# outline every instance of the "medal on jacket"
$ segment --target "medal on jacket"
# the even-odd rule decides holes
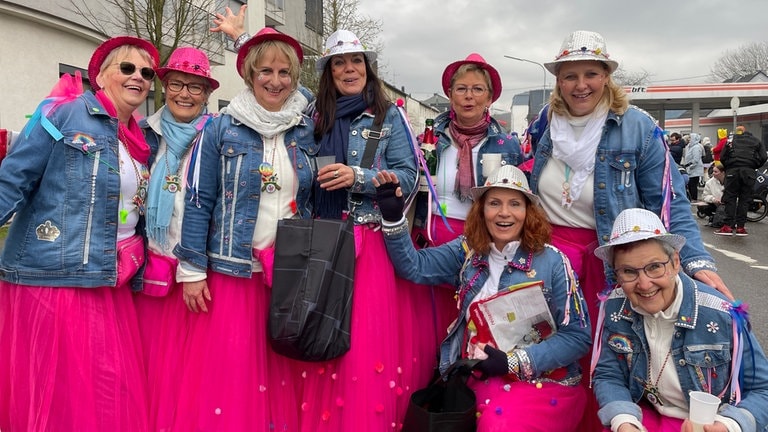
[[[649,357],[647,367],[647,376],[646,380],[642,382],[644,392],[644,396],[651,404],[660,406],[664,405],[662,401],[658,386],[664,370],[669,360],[673,348],[670,347],[657,375],[655,382],[651,382],[650,354]]]
[[[164,177],[165,185],[163,185],[163,189],[171,193],[176,193],[180,189],[181,181],[180,176],[173,174],[169,174]]]
[[[272,142],[271,163],[264,160],[259,166],[258,170],[261,175],[261,179],[262,185],[261,190],[262,192],[273,193],[281,188],[278,182],[278,177],[275,171],[274,165],[275,156],[277,149],[277,138],[273,136]],[[266,153],[264,158],[266,160]]]
[[[261,190],[262,192],[273,193],[276,191],[281,189],[280,185],[279,185],[277,176],[274,172],[274,169],[271,163],[266,162],[262,162],[259,166],[259,172],[261,175],[261,179],[262,185]]]

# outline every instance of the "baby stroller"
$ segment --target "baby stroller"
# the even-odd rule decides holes
[[[768,168],[763,167],[763,168],[757,170],[757,175],[753,190],[753,200],[750,204],[747,214],[747,220],[751,222],[757,222],[765,218],[768,213]]]

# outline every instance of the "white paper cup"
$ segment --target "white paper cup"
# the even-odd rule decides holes
[[[482,175],[487,178],[492,174],[499,168],[501,167],[501,154],[497,153],[487,153],[482,155],[482,162],[481,160],[482,168]]]
[[[316,164],[317,168],[318,171],[327,165],[335,163],[336,157],[333,155],[329,156],[319,156],[315,157]]]
[[[690,399],[689,418],[694,424],[701,425],[708,425],[713,424],[721,401],[718,397],[709,393],[700,391],[692,391],[689,393]]]

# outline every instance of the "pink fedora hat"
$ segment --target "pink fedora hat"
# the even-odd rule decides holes
[[[95,91],[101,89],[96,80],[103,62],[110,53],[115,49],[125,45],[131,45],[144,50],[149,53],[154,62],[153,69],[159,65],[159,55],[158,51],[154,45],[146,40],[131,36],[117,36],[107,40],[97,47],[90,59],[88,69],[88,79],[90,80],[91,86]]]
[[[157,69],[157,74],[161,81],[164,80],[165,76],[168,72],[175,71],[185,73],[202,77],[207,79],[212,90],[219,88],[219,82],[212,78],[210,64],[207,55],[202,51],[196,48],[190,47],[180,47],[172,52],[165,66]]]
[[[472,53],[465,58],[467,59],[454,62],[448,65],[445,69],[442,76],[442,83],[443,89],[446,95],[449,95],[449,91],[451,86],[451,82],[456,71],[464,64],[474,64],[487,71],[490,77],[493,93],[492,98],[492,102],[494,102],[500,97],[502,90],[502,86],[500,76],[497,70],[485,61],[481,55],[476,53]]]
[[[243,63],[251,47],[266,41],[271,40],[280,41],[288,44],[294,49],[299,59],[299,63],[303,63],[303,51],[299,42],[293,38],[270,27],[265,27],[250,39],[239,49],[236,64],[238,73],[241,73]]]

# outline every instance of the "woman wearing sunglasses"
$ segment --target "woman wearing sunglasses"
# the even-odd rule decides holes
[[[190,316],[182,299],[181,285],[176,283],[177,262],[172,251],[180,239],[189,161],[198,155],[204,127],[212,117],[207,112],[208,99],[212,92],[219,87],[219,82],[212,77],[209,59],[203,51],[192,47],[180,47],[172,52],[165,66],[158,69],[157,74],[163,84],[165,105],[140,123],[146,134],[148,143],[157,153],[152,166],[148,190],[146,219],[148,242],[147,264],[144,276],[144,289],[135,298],[146,362],[149,386],[150,430],[169,430],[177,400],[182,342],[175,333],[179,328],[188,326]]]
[[[137,108],[146,101],[159,55],[152,43],[133,37],[115,37],[99,45],[89,61],[88,72],[93,92],[82,93],[82,86],[72,85],[68,92],[58,87],[54,97],[40,106],[4,160],[0,174],[0,225],[14,215],[0,263],[0,430],[148,431],[145,369],[131,291],[140,289],[145,240],[142,236],[150,150],[134,117]]]

